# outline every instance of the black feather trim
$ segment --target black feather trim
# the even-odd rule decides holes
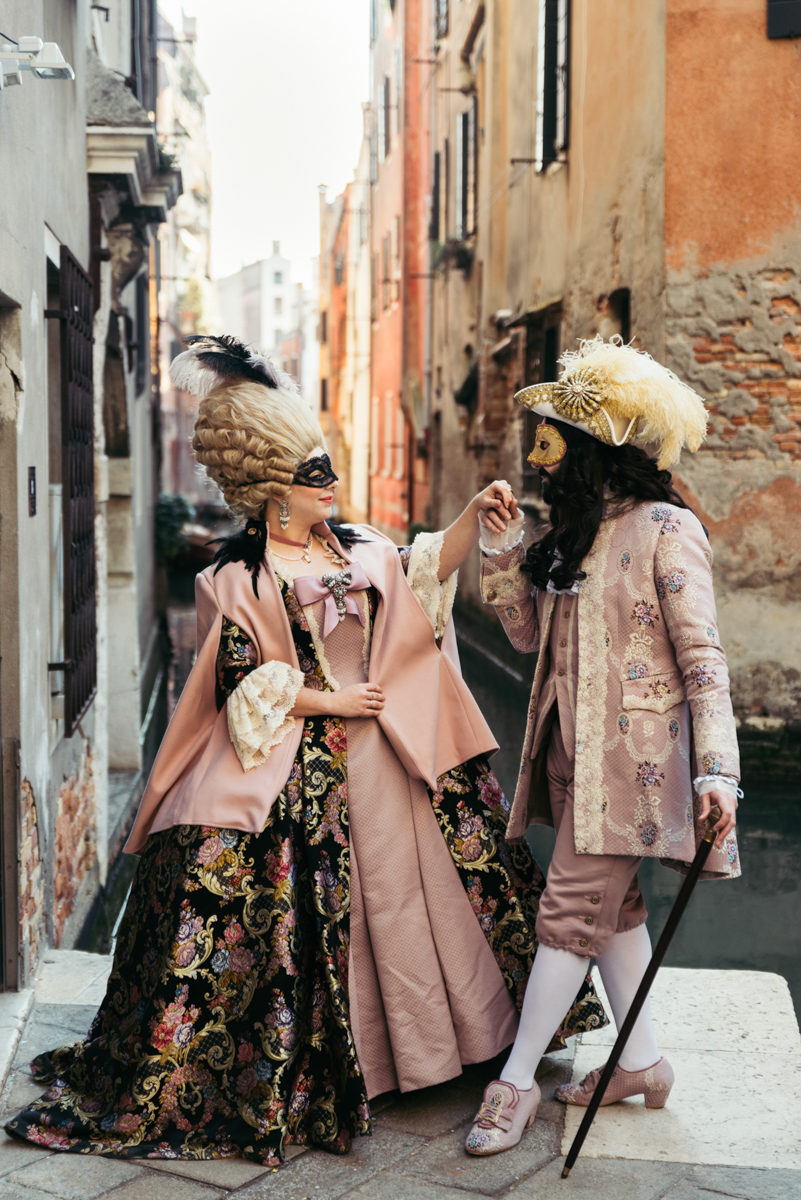
[[[216,551],[213,562],[217,563],[214,574],[216,575],[222,567],[229,563],[242,562],[250,573],[255,597],[259,598],[257,581],[263,562],[266,549],[266,522],[257,520],[248,520],[245,528],[228,537],[215,539],[209,544],[218,544],[220,548]]]
[[[329,520],[327,524],[330,530],[346,550],[350,550],[354,544],[366,541],[358,531],[351,527],[342,525]]]
[[[253,361],[253,351],[238,339],[231,335],[210,336],[206,335],[194,335],[184,338],[189,347],[198,342],[213,342],[221,347],[220,351],[198,352],[196,356],[198,361],[212,370],[222,378],[233,378],[246,379],[273,388],[278,388],[278,380],[264,360]]]
[[[215,576],[222,567],[229,563],[242,562],[251,575],[254,594],[258,600],[258,577],[263,563],[266,550],[266,522],[258,520],[251,519],[246,522],[246,527],[227,537],[213,539],[209,544],[219,546],[213,560],[216,565]],[[346,550],[350,550],[354,544],[365,541],[356,529],[329,521],[327,526]]]

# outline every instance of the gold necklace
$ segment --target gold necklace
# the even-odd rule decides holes
[[[271,554],[283,561],[290,562],[298,562],[303,561],[307,563],[311,563],[310,553],[312,542],[312,535],[310,531],[307,541],[304,546],[300,557],[289,557],[281,554],[270,545],[269,548]]]

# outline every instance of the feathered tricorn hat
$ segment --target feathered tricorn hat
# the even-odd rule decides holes
[[[564,368],[560,381],[529,386],[517,393],[515,399],[527,408],[547,418],[560,420],[585,432],[611,446],[622,446],[635,437],[658,446],[658,467],[663,470],[678,462],[683,445],[697,451],[706,433],[707,413],[699,396],[672,373],[646,353],[623,343],[619,337],[607,343],[599,336],[579,343],[579,350],[565,352],[559,360]]]
[[[298,389],[291,377],[262,355],[256,353],[232,335],[194,335],[184,338],[189,348],[173,360],[170,367],[170,377],[174,386],[204,399],[215,387],[241,379],[259,383],[267,387],[298,395]]]

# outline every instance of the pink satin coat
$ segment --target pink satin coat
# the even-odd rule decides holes
[[[141,854],[150,833],[183,824],[229,827],[256,834],[262,830],[275,800],[284,787],[300,744],[304,719],[296,717],[294,730],[275,747],[265,763],[245,773],[230,740],[225,705],[217,707],[216,665],[223,615],[237,624],[257,646],[258,664],[279,660],[299,668],[286,610],[268,555],[258,580],[259,600],[253,593],[251,578],[243,563],[228,563],[217,572],[210,566],[195,579],[198,622],[197,659],[161,745],[125,850]],[[452,620],[438,648],[433,628],[408,583],[395,544],[370,526],[357,527],[365,539],[347,552],[324,523],[314,527],[346,561],[358,561],[380,596],[372,637],[369,682],[381,685],[387,704],[377,720],[407,771],[433,788],[439,775],[474,756],[493,754],[499,747],[461,675]]]

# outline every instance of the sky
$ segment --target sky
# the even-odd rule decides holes
[[[271,255],[273,240],[280,240],[282,253],[293,260],[292,279],[311,284],[311,260],[319,251],[318,185],[327,184],[329,201],[348,184],[357,162],[362,130],[361,103],[369,98],[369,0],[205,0],[159,0],[159,8],[180,34],[182,11],[198,19],[196,59],[211,92],[206,103],[207,128],[212,160],[212,274],[215,279],[237,271],[241,265]]]

